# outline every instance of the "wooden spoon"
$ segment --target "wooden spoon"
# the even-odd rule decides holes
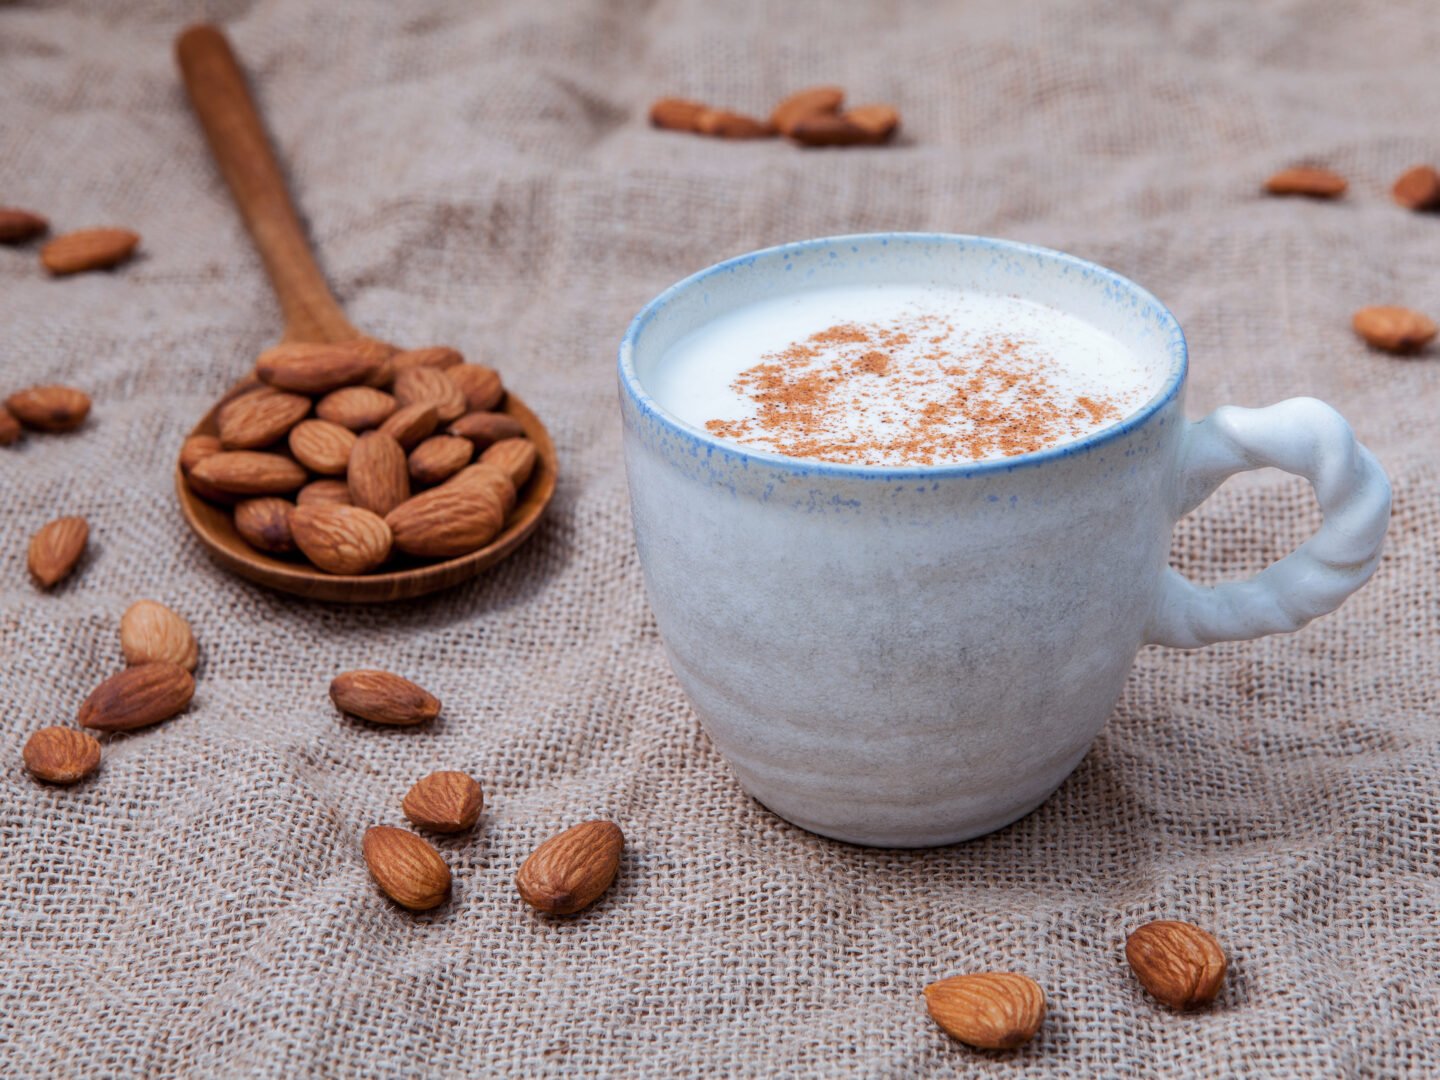
[[[284,341],[333,342],[364,337],[346,318],[316,264],[241,71],[225,35],[214,26],[200,25],[185,30],[176,42],[177,59],[193,107],[202,124],[214,156],[262,259],[285,318]],[[254,582],[308,598],[347,602],[376,602],[410,598],[457,584],[503,559],[532,533],[554,492],[557,469],[554,445],[542,422],[511,392],[503,409],[520,423],[537,450],[537,465],[503,531],[487,547],[447,561],[413,565],[371,575],[330,575],[305,564],[272,557],[249,546],[236,532],[229,512],[196,496],[177,464],[175,479],[183,515],[201,542],[223,567]],[[253,373],[230,390],[193,429],[192,434],[217,434],[217,412],[227,401],[256,385]]]

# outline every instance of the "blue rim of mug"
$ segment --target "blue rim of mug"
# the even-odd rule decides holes
[[[1014,241],[965,234],[894,232],[832,236],[781,244],[730,258],[701,270],[668,287],[643,307],[631,322],[618,350],[618,372],[621,386],[641,414],[710,454],[717,453],[744,461],[755,461],[786,472],[871,479],[964,477],[1007,472],[1087,452],[1115,440],[1142,426],[1178,394],[1188,371],[1188,350],[1183,331],[1173,313],[1148,290],[1110,269],[1060,251]],[[880,241],[931,244],[959,243],[964,246],[1021,253],[1057,262],[1098,277],[1154,309],[1169,332],[1167,344],[1172,366],[1165,383],[1147,402],[1121,420],[1073,442],[1011,457],[969,462],[909,466],[849,464],[793,457],[724,440],[681,419],[658,404],[646,391],[634,368],[634,346],[648,325],[671,300],[715,275],[733,272],[766,258],[815,249]]]

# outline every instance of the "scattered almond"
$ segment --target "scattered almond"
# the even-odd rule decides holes
[[[791,139],[806,147],[819,147],[857,145],[874,141],[873,137],[864,128],[842,115],[814,114],[797,120],[789,133]]]
[[[649,117],[653,126],[664,129],[693,132],[698,131],[697,123],[700,115],[708,109],[703,103],[677,98],[662,98],[651,106]]]
[[[1371,306],[1355,312],[1352,321],[1354,331],[1373,347],[1393,353],[1410,353],[1420,350],[1437,336],[1437,324],[1421,312],[1397,306]]]
[[[494,443],[504,439],[522,437],[526,434],[519,421],[504,413],[486,412],[472,412],[461,417],[448,427],[449,434],[468,438],[478,450],[482,450]]]
[[[537,459],[537,453],[534,445],[526,438],[511,438],[494,443],[481,454],[480,462],[493,465],[505,472],[510,478],[517,492],[523,487],[531,474]]]
[[[1018,973],[983,973],[950,977],[924,987],[925,1004],[930,1015],[948,1035],[972,1047],[998,1050],[1011,1049],[1024,1044],[1036,1034],[1045,1016],[1046,1004],[1043,989],[1031,979]]]
[[[348,485],[344,480],[329,479],[313,481],[301,488],[297,495],[296,501],[298,506],[329,505],[352,506]]]
[[[221,408],[218,415],[218,428],[221,445],[226,449],[253,449],[268,446],[282,438],[309,413],[311,406],[310,398],[267,386],[261,386],[234,399]]]
[[[109,268],[124,262],[132,256],[140,241],[139,235],[132,231],[119,228],[93,228],[73,232],[57,237],[43,246],[40,253],[42,263],[53,275],[65,275],[92,270]]]
[[[445,902],[451,893],[451,872],[437,850],[422,838],[406,830],[385,826],[373,826],[364,833],[362,845],[363,854],[372,877],[383,892],[398,905],[413,911],[428,911]]]
[[[84,727],[108,731],[128,731],[152,725],[169,719],[185,709],[194,694],[194,680],[190,673],[176,663],[152,662],[129,667],[107,679],[89,695],[78,711],[78,721]]]
[[[822,85],[801,90],[782,100],[773,111],[770,120],[771,126],[784,135],[790,135],[794,127],[800,120],[813,115],[833,115],[838,113],[844,99],[844,91],[839,87]]]
[[[549,914],[566,915],[578,912],[594,903],[610,886],[617,874],[624,841],[620,828],[610,820],[592,820],[577,825],[545,841],[528,857],[516,875],[516,886],[522,898],[535,909]]]
[[[329,420],[310,419],[301,421],[290,431],[288,444],[291,452],[300,463],[314,473],[333,476],[345,473],[357,437],[349,428]]]
[[[72,784],[92,774],[100,766],[101,750],[99,742],[88,733],[65,727],[53,726],[38,730],[28,738],[22,752],[23,761],[28,771],[38,779],[54,784]]]
[[[195,465],[205,458],[221,452],[222,448],[219,437],[211,435],[191,435],[185,440],[178,460],[183,471],[188,475]]]
[[[410,497],[409,477],[405,452],[394,438],[379,431],[369,431],[359,438],[351,454],[347,470],[347,481],[352,503],[383,517]]]
[[[336,707],[342,711],[372,722],[389,725],[410,726],[433,720],[441,711],[441,701],[410,680],[386,671],[370,669],[352,671],[336,676],[330,686],[329,693]]]
[[[1219,994],[1227,967],[1223,951],[1214,937],[1198,927],[1180,921],[1160,920],[1142,926],[1128,937],[1125,948],[1127,959],[1140,982],[1150,994],[1169,1007],[1182,1010],[1208,1004]]]
[[[398,404],[391,394],[370,386],[353,386],[338,389],[323,397],[316,405],[316,416],[355,432],[378,427],[396,411]]]
[[[396,439],[403,449],[408,451],[432,434],[438,425],[438,418],[434,405],[427,403],[418,403],[400,408],[381,425],[380,431]]]
[[[4,404],[0,404],[0,446],[8,446],[17,441],[22,436],[22,428],[19,422]]]
[[[350,575],[367,573],[382,564],[389,557],[392,545],[391,530],[383,518],[361,507],[320,503],[297,506],[290,516],[291,532],[297,547],[318,568],[331,574]]]
[[[263,351],[257,361],[256,372],[262,381],[282,389],[305,394],[324,394],[344,386],[361,383],[374,374],[380,365],[374,357],[355,343],[337,344],[283,343]]]
[[[457,485],[454,478],[448,482],[414,496],[391,511],[385,519],[393,534],[395,547],[411,555],[434,558],[448,558],[467,554],[484,546],[501,531],[508,510],[492,490],[478,484]]]
[[[152,600],[142,599],[132,604],[123,614],[120,624],[120,642],[127,666],[166,661],[193,673],[198,663],[198,648],[192,629],[184,618],[164,605]]]
[[[276,496],[264,496],[242,501],[235,506],[233,519],[236,530],[247,543],[258,550],[272,554],[285,554],[296,550],[290,523],[290,516],[296,505]]]
[[[1422,211],[1440,208],[1440,171],[1429,165],[1421,165],[1410,168],[1395,181],[1392,190],[1393,199],[1400,205],[1412,210]]]
[[[462,364],[445,369],[445,376],[461,388],[466,404],[466,411],[491,411],[499,405],[506,394],[500,376],[494,369],[479,364]],[[448,422],[458,418],[453,416],[443,421]]]
[[[89,528],[85,517],[68,516],[53,520],[45,525],[32,536],[28,550],[28,569],[41,588],[50,588],[71,574],[83,554],[88,538]]]
[[[729,110],[706,108],[696,117],[694,130],[701,134],[730,139],[747,139],[768,137],[774,133],[767,123]]]
[[[24,242],[46,232],[49,226],[47,219],[41,216],[18,208],[8,207],[0,207],[0,243],[13,244]]]
[[[1321,199],[1333,199],[1343,195],[1348,187],[1348,182],[1336,173],[1324,169],[1309,167],[1295,167],[1282,170],[1269,178],[1265,184],[1265,191],[1275,195],[1298,195]]]
[[[443,346],[435,346],[402,351],[396,354],[392,360],[395,373],[414,367],[431,367],[444,370],[464,362],[462,354],[454,348]]]
[[[307,480],[307,473],[297,462],[278,454],[245,450],[222,452],[203,458],[191,469],[191,477],[207,487],[227,494],[245,496],[291,493],[299,489]]]
[[[5,401],[5,406],[22,425],[34,429],[49,432],[64,432],[78,427],[88,415],[91,408],[91,399],[83,391],[70,387],[58,385],[47,385],[29,388],[10,395]]]
[[[430,774],[413,785],[402,801],[402,808],[407,818],[417,826],[441,833],[453,833],[471,828],[478,819],[483,807],[483,792],[478,782],[465,773],[457,771],[439,771]]]
[[[466,397],[459,384],[453,377],[458,368],[443,370],[425,367],[412,367],[397,374],[393,389],[395,396],[401,405],[426,404],[434,406],[439,423],[449,423],[457,419],[467,411]]]
[[[842,114],[843,118],[851,124],[864,130],[872,142],[882,142],[890,138],[900,126],[900,116],[897,110],[890,106],[876,104],[855,107]]]
[[[430,486],[446,480],[470,463],[474,453],[474,446],[469,440],[451,435],[436,435],[421,442],[409,455],[408,464],[410,477],[419,485]]]

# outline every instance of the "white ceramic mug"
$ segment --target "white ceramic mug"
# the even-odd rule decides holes
[[[1078,764],[1111,711],[1139,647],[1149,643],[1185,648],[1296,630],[1336,607],[1371,576],[1378,562],[1391,504],[1388,480],[1339,414],[1319,401],[1300,397],[1261,409],[1223,407],[1195,424],[1182,418],[1187,361],[1185,339],[1173,315],[1148,292],[1108,270],[1061,253],[1005,241],[950,235],[885,234],[821,239],[769,249],[719,264],[669,288],[636,316],[620,348],[619,369],[627,467],[638,548],[651,604],[671,663],[701,721],[747,791],[772,810],[807,830],[855,843],[901,847],[945,844],[978,836],[1015,821],[1041,803]],[[930,467],[853,466],[795,459],[726,442],[665,412],[647,393],[646,383],[672,342],[722,313],[793,289],[905,281],[936,283],[1024,296],[1078,316],[1165,367],[1164,388],[1121,422],[1076,442],[1010,459]],[[1166,566],[1173,524],[1234,473],[1271,465],[1307,478],[1325,515],[1314,537],[1252,579],[1205,589]]]

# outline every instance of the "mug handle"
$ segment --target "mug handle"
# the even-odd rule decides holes
[[[1371,577],[1377,566],[1390,515],[1391,491],[1388,479],[1374,456],[1357,442],[1349,425],[1333,408],[1313,398],[1294,398],[1260,409],[1224,406],[1185,429],[1179,460],[1180,489],[1176,520],[1195,508],[1234,473],[1272,466],[1309,479],[1324,515],[1317,533],[1295,550],[1248,580],[1202,588],[1167,566],[1146,634],[1146,642],[1188,650],[1217,642],[1297,631],[1316,617],[1331,612]]]

